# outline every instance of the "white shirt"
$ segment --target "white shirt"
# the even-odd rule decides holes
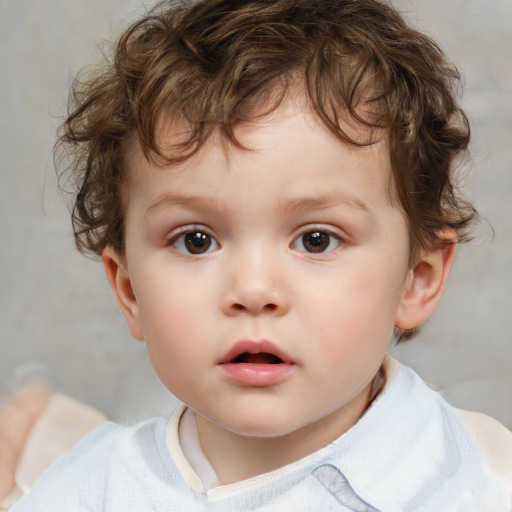
[[[356,512],[510,512],[512,508],[512,435],[498,423],[484,416],[458,412],[433,391],[411,370],[388,358],[385,366],[386,384],[382,392],[359,421],[332,444],[294,463],[266,474],[227,485],[216,485],[214,471],[205,485],[192,466],[200,467],[190,457],[188,447],[184,451],[179,439],[180,421],[186,409],[180,407],[170,420],[156,419],[126,428],[111,423],[99,428],[45,474],[32,491],[13,508],[12,512],[54,512],[99,511],[140,512],[151,511],[286,512],[325,511]]]

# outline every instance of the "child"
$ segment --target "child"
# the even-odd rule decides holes
[[[127,428],[110,423],[99,428],[48,471],[13,511],[263,510],[268,511],[510,511],[512,493],[512,435],[492,418],[452,409],[412,371],[385,355],[392,338],[409,334],[429,317],[441,300],[458,242],[466,241],[475,210],[460,198],[453,184],[453,163],[468,148],[469,125],[454,96],[458,74],[431,40],[408,27],[387,3],[377,0],[202,0],[191,3],[163,3],[122,35],[111,65],[75,90],[75,105],[62,130],[61,144],[68,147],[78,191],[72,215],[78,249],[102,256],[108,279],[133,336],[144,343],[159,379],[184,403],[169,419],[155,419]]]

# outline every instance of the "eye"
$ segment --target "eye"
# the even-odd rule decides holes
[[[207,253],[217,249],[219,246],[216,240],[211,235],[199,230],[192,230],[178,235],[172,239],[172,244],[177,251],[184,254],[199,255]]]
[[[341,245],[342,241],[339,237],[328,231],[324,230],[316,229],[304,233],[297,238],[293,243],[293,248],[302,252],[315,253],[326,253],[335,249]]]

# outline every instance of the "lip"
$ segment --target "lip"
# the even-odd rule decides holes
[[[263,387],[275,385],[284,380],[292,370],[295,364],[293,360],[288,354],[271,342],[267,340],[241,340],[236,343],[218,362],[224,376],[229,380],[241,385],[255,387]],[[247,362],[242,360],[236,361],[244,354],[256,355],[259,354],[267,354],[263,358],[263,362]],[[279,362],[264,362],[270,355],[279,360]]]
[[[251,354],[257,354],[264,353],[271,354],[279,358],[285,363],[293,364],[293,360],[288,354],[271,342],[267,340],[242,340],[235,343],[231,349],[219,360],[218,364],[222,364],[231,363],[236,358],[242,354],[246,353]]]

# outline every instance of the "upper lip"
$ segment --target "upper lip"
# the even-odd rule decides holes
[[[228,352],[221,357],[218,364],[224,364],[233,362],[239,356],[245,353],[250,354],[270,354],[280,359],[284,363],[292,364],[294,360],[284,351],[268,340],[240,340],[233,345],[228,351]]]

